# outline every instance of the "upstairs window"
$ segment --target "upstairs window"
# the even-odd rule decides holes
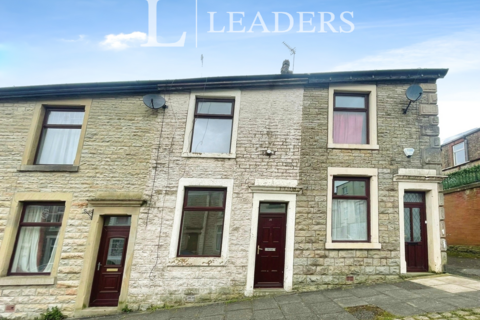
[[[334,177],[333,182],[332,217],[332,241],[349,242],[366,242],[370,241],[369,214],[369,203],[370,199],[369,190],[369,178],[363,178],[339,177]]]
[[[195,153],[215,153],[226,154],[230,153],[231,147],[232,130],[234,110],[234,100],[224,99],[226,100],[214,99],[197,99],[195,109],[193,131],[190,152]]]
[[[226,198],[226,189],[186,188],[185,195],[177,256],[216,257],[221,256]]]
[[[83,121],[85,113],[83,109],[47,109],[43,123],[42,130],[36,156],[35,164],[42,165],[73,165],[76,156],[80,138]]]
[[[466,162],[466,154],[465,141],[462,142],[457,144],[453,146],[453,152],[454,166],[460,165]]]
[[[338,144],[369,144],[368,125],[369,121],[368,116],[368,106],[369,94],[335,93],[334,98],[333,123],[333,143]]]
[[[47,275],[51,273],[57,247],[59,233],[65,209],[64,203],[54,203],[50,204],[25,204],[23,210],[12,260],[9,274],[16,275],[37,275],[42,274]]]

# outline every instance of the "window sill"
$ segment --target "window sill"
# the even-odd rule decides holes
[[[379,150],[379,145],[365,144],[366,145],[360,144],[337,144],[329,143],[327,147],[327,148],[332,149],[351,149],[370,150]]]
[[[79,166],[69,165],[20,165],[17,170],[17,171],[22,172],[78,172],[79,170]]]
[[[0,278],[0,286],[15,286],[36,285],[54,285],[55,283],[56,278],[51,276],[6,276],[8,277],[4,277]]]
[[[222,267],[226,266],[227,260],[221,257],[177,257],[173,258],[170,258],[167,264],[168,267]]]
[[[326,249],[381,249],[381,244],[379,243],[372,243],[356,242],[358,243],[352,242],[336,242],[334,243],[326,243],[325,246]]]
[[[236,154],[234,153],[227,154],[221,153],[199,153],[183,152],[182,155],[182,157],[196,158],[215,158],[232,159],[236,158]]]

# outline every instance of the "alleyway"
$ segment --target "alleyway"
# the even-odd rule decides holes
[[[384,318],[380,317],[376,319],[403,319],[407,320],[422,319],[480,319],[480,281],[452,275],[442,275],[414,279],[392,284],[381,284],[369,286],[359,286],[349,289],[337,289],[313,292],[284,295],[266,298],[260,298],[229,303],[220,303],[197,307],[181,308],[152,312],[124,314],[101,318],[105,320],[125,319],[130,320],[148,320],[152,319],[165,320],[182,319],[239,320],[258,319],[265,320],[284,319],[353,320],[357,319],[364,320],[375,319],[375,308],[371,307],[347,311],[348,308],[368,305],[377,307],[387,312]]]

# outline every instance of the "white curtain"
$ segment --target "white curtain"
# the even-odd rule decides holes
[[[37,260],[40,231],[40,227],[23,227],[20,232],[14,259],[11,271],[17,273],[25,272],[26,273],[32,273],[39,272]],[[28,206],[25,215],[25,221],[30,222],[41,222],[44,208],[43,206]]]
[[[81,130],[79,129],[57,129],[49,128],[44,131],[38,155],[37,164],[73,164],[75,159],[79,141]]]
[[[57,235],[53,248],[51,252],[51,255],[47,264],[47,265],[43,271],[44,272],[51,272],[53,265],[54,260],[57,247],[58,241],[58,232]]]
[[[332,240],[359,241],[363,241],[368,240],[367,227],[367,202],[364,200],[344,200],[334,199],[332,209]]]

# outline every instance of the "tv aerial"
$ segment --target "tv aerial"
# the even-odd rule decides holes
[[[143,96],[143,100],[144,104],[151,109],[159,109],[161,108],[166,109],[167,107],[165,98],[158,94],[151,94]]]
[[[292,74],[294,70],[295,56],[296,52],[296,48],[293,48],[290,46],[285,42],[282,43],[290,50],[290,51],[293,56],[292,72]]]
[[[410,101],[407,107],[403,112],[403,114],[406,114],[412,102],[414,102],[419,101],[423,94],[423,90],[419,85],[413,84],[415,85],[411,85],[406,91],[406,96]]]

